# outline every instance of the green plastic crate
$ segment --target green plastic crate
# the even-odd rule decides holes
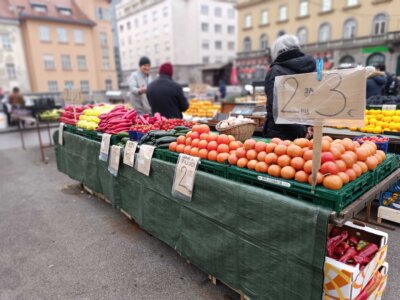
[[[399,156],[395,154],[386,154],[386,160],[384,161],[372,172],[373,174],[374,185],[377,184],[383,180],[392,173],[398,168],[399,168]]]
[[[76,127],[71,125],[65,124],[64,126],[64,130],[71,133],[77,134],[77,129]]]
[[[274,191],[297,199],[305,201],[340,212],[344,208],[350,204],[367,191],[373,186],[373,173],[369,172],[365,173],[354,181],[346,185],[338,191],[330,190],[320,186],[316,187],[315,193],[311,193],[311,186],[308,184],[302,183],[292,180],[287,180],[270,176],[267,174],[260,173],[246,169],[239,168],[231,165],[228,169],[228,179]]]

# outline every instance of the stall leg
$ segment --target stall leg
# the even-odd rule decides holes
[[[51,135],[50,126],[48,122],[47,125],[47,129],[49,141],[49,143],[52,147],[53,146],[52,139],[51,140]]]
[[[22,120],[18,119],[18,129],[20,136],[22,146],[23,150],[26,150],[24,139],[23,129],[24,130],[22,127],[21,121]]]
[[[45,158],[43,144],[41,134],[41,130],[39,124],[40,123],[36,121],[37,132],[38,134],[39,143],[41,154],[42,161],[45,162]]]

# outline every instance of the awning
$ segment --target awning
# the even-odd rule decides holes
[[[218,63],[214,64],[211,64],[203,66],[205,67],[199,68],[204,71],[211,70],[218,70],[223,68],[225,67],[230,63],[223,63],[217,64]]]

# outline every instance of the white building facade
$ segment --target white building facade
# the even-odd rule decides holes
[[[152,67],[156,71],[161,64],[168,61],[174,65],[175,69],[174,79],[180,82],[201,82],[201,69],[203,65],[227,63],[235,58],[236,48],[236,32],[237,20],[235,8],[236,0],[123,0],[117,7],[117,15],[119,35],[119,44],[122,70],[125,74],[125,77],[138,68],[138,62],[141,56],[148,56],[152,62]]]

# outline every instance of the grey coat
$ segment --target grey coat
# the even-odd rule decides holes
[[[130,89],[132,93],[132,106],[136,109],[139,114],[151,114],[151,108],[147,98],[146,93],[140,94],[139,89],[143,86],[147,87],[152,81],[151,75],[145,76],[143,72],[139,70],[140,71],[133,72],[129,78],[128,77],[128,82]]]

